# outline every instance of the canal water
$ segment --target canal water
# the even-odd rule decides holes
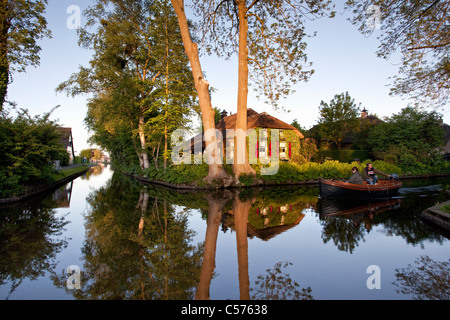
[[[448,284],[450,249],[450,235],[419,218],[422,210],[448,198],[444,191],[449,188],[449,179],[406,180],[398,197],[384,202],[334,202],[318,199],[318,186],[296,186],[260,189],[230,190],[214,192],[182,192],[143,184],[114,171],[107,165],[93,168],[85,175],[50,193],[17,205],[0,207],[0,299],[99,299],[221,299],[332,299],[450,299]]]

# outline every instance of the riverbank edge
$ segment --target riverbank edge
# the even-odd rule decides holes
[[[58,187],[64,184],[69,182],[74,179],[84,174],[88,171],[89,167],[85,167],[85,169],[58,180],[50,184],[47,184],[37,188],[35,191],[23,194],[22,195],[9,198],[6,198],[0,199],[0,205],[5,204],[9,204],[21,201],[30,197],[35,196],[42,193],[47,191],[53,188]]]
[[[125,172],[118,170],[120,172],[125,175],[133,178],[144,183],[163,186],[169,188],[179,190],[208,190],[223,189],[240,188],[265,187],[288,186],[293,186],[297,185],[302,186],[319,184],[319,180],[300,181],[296,182],[274,183],[266,183],[259,179],[259,183],[255,183],[251,185],[232,185],[227,187],[209,186],[201,186],[182,184],[175,184],[164,181],[158,180],[151,180],[144,177],[135,175]],[[440,174],[428,174],[424,175],[404,176],[400,176],[400,180],[407,180],[429,178],[450,177],[450,173],[444,173]]]
[[[450,231],[450,214],[446,212],[441,210],[442,207],[446,205],[450,205],[450,200],[444,202],[442,202],[435,205],[424,210],[421,214],[421,218],[422,218],[447,231]]]

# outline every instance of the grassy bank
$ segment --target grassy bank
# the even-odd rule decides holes
[[[450,214],[450,205],[445,205],[441,207],[441,210],[449,214]]]
[[[57,181],[68,177],[77,173],[79,173],[85,171],[87,168],[87,166],[81,165],[80,166],[74,167],[64,168],[57,172],[56,172],[52,175],[53,179],[53,182],[57,182]]]
[[[85,166],[76,166],[78,167],[73,167],[61,169],[60,171],[56,171],[51,174],[48,179],[39,183],[35,183],[30,185],[17,185],[14,189],[13,187],[14,192],[5,192],[4,189],[2,195],[0,198],[0,203],[7,203],[21,200],[27,197],[47,190],[53,187],[66,182],[85,172],[88,168]]]
[[[450,174],[450,162],[444,162],[436,163],[433,165],[428,165],[416,163],[412,166],[404,166],[396,165],[380,160],[373,161],[367,160],[360,163],[356,162],[350,163],[342,163],[338,161],[326,161],[322,163],[310,162],[299,164],[292,162],[280,162],[276,174],[270,175],[265,175],[261,174],[262,164],[252,165],[256,172],[256,177],[244,175],[240,177],[240,183],[244,186],[249,186],[257,184],[287,184],[312,182],[316,181],[320,178],[329,179],[348,179],[351,174],[351,167],[356,166],[361,172],[369,161],[374,167],[388,174],[396,173],[402,178],[413,176],[425,176],[443,174]],[[152,167],[142,172],[139,168],[117,168],[120,170],[142,178],[149,181],[158,181],[174,185],[187,185],[195,187],[208,187],[203,180],[208,175],[208,165],[204,164],[192,164],[170,165],[165,169]],[[232,166],[227,164],[223,166],[230,175],[232,172]]]

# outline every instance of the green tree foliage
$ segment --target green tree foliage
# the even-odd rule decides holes
[[[329,104],[321,101],[319,108],[320,115],[318,132],[319,138],[324,140],[335,148],[340,149],[343,141],[346,135],[355,130],[358,126],[358,116],[359,106],[356,105],[354,101],[347,92],[335,95]]]
[[[60,136],[57,131],[58,126],[57,123],[49,119],[51,112],[47,113],[42,116],[31,117],[27,110],[20,110],[15,118],[13,118],[3,112],[0,122],[0,155],[0,198],[6,198],[20,193],[33,186],[52,181],[52,173],[54,172],[51,162],[53,160],[58,160],[67,153],[60,141]]]
[[[291,124],[292,126],[296,128],[297,128],[305,137],[307,133],[307,129],[302,126],[301,125],[298,121],[297,119],[294,119]]]
[[[80,42],[81,46],[94,50],[90,68],[81,67],[78,73],[71,76],[69,80],[61,84],[57,90],[64,90],[73,95],[92,92],[93,96],[89,101],[87,115],[85,121],[88,127],[94,133],[91,140],[109,151],[115,160],[125,160],[131,165],[136,162],[129,152],[134,152],[138,157],[141,170],[149,167],[149,152],[153,154],[156,162],[162,140],[167,142],[167,134],[186,125],[193,110],[194,98],[192,80],[179,34],[175,16],[167,3],[157,0],[152,1],[144,0],[125,1],[121,0],[97,0],[95,5],[87,9],[85,13],[87,20],[86,26],[79,31]],[[167,156],[168,151],[166,147],[164,155]]]
[[[386,155],[392,155],[403,161],[405,165],[411,165],[411,155],[418,161],[423,162],[427,162],[433,159],[439,149],[444,144],[443,131],[439,124],[442,122],[442,116],[438,113],[434,111],[430,112],[424,111],[411,107],[406,107],[383,122],[373,127],[369,133],[368,145],[371,150],[377,157],[382,158]]]
[[[81,152],[80,150],[80,157],[84,158],[85,157],[88,159],[92,158],[95,160],[99,160],[102,158],[103,154],[103,153],[100,149],[96,148],[91,148],[87,149],[83,149]]]
[[[391,94],[408,96],[423,104],[431,106],[443,106],[448,102],[450,90],[450,62],[449,57],[450,41],[448,29],[450,2],[437,0],[403,0],[399,1],[385,0],[347,0],[347,7],[353,10],[354,16],[352,20],[353,24],[359,25],[359,29],[363,34],[368,35],[373,34],[375,25],[367,22],[379,22],[380,32],[380,43],[377,53],[380,58],[389,59],[394,53],[399,52],[401,57],[401,62],[398,75],[393,77]]]
[[[44,16],[47,0],[1,0],[0,3],[0,112],[6,99],[8,85],[11,79],[10,74],[15,71],[19,72],[23,72],[28,65],[35,66],[39,65],[39,53],[41,49],[36,41],[45,37],[50,37],[51,33],[47,28],[47,22]]]

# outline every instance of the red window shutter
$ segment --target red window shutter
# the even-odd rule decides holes
[[[256,157],[259,158],[259,143],[257,140],[256,145]]]
[[[290,141],[288,146],[289,150],[289,158],[291,158],[291,145]]]
[[[268,149],[269,153],[269,157],[271,157],[271,152],[272,150],[271,145],[271,141],[269,144],[269,151]]]

